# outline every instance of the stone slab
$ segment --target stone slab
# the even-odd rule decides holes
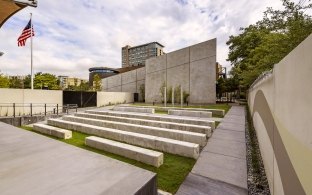
[[[208,152],[201,152],[200,157],[195,165],[192,170],[192,173],[213,179],[225,182],[242,188],[247,189],[247,170],[246,159],[242,159],[224,155]]]
[[[235,124],[237,123],[231,123],[224,121],[218,125],[218,128],[227,130],[240,131],[246,132],[245,131],[245,125]]]
[[[115,111],[130,112],[146,113],[155,113],[155,109],[151,108],[145,108],[129,107],[123,107],[117,106],[112,109]]]
[[[43,124],[34,124],[33,126],[33,130],[41,133],[53,136],[59,138],[64,139],[68,139],[72,138],[72,132],[68,130],[63,129],[51,126],[50,126]]]
[[[242,159],[246,159],[246,143],[229,140],[222,139],[218,139],[213,136],[214,137],[210,138],[206,146],[204,147],[203,152],[210,152],[214,153],[219,154],[230,156]]]
[[[126,157],[132,159],[151,165],[157,167],[161,166],[163,163],[163,153],[131,145],[123,143],[94,136],[90,136],[85,138],[85,145],[95,148]]]
[[[195,111],[179,110],[175,110],[169,109],[168,112],[169,115],[186,116],[192,117],[205,118],[211,118],[212,116],[212,112],[199,111]]]
[[[214,138],[221,139],[225,140],[234,141],[245,143],[245,132],[240,131],[236,131],[228,130],[218,128],[214,131],[213,136]]]
[[[86,113],[96,114],[105,115],[115,116],[131,118],[135,118],[151,120],[160,121],[170,122],[179,123],[196,125],[205,126],[209,126],[213,129],[211,130],[215,129],[215,122],[210,120],[199,119],[193,118],[188,118],[179,116],[175,116],[151,114],[137,113],[118,112],[112,111],[101,111],[91,110],[87,110]]]
[[[240,125],[244,125],[245,123],[246,122],[244,117],[236,118],[238,117],[229,117],[225,118],[221,121],[228,123],[235,123]]]
[[[118,194],[122,195],[135,194],[157,194],[156,174],[151,172],[110,158],[105,156],[72,146],[56,140],[32,132],[26,131],[0,122],[0,179],[1,177],[0,188],[1,194],[23,194],[40,195],[45,194],[66,195],[71,194],[80,195],[91,194],[95,195],[108,194]]]
[[[118,141],[123,142],[134,145],[157,150],[170,153],[197,159],[199,155],[199,145],[193,143],[176,140],[154,136],[136,133],[124,131],[108,128],[91,125],[74,122],[66,121],[58,119],[49,119],[48,122],[49,125],[56,126],[62,128],[78,131],[84,133],[101,137]]]
[[[85,113],[75,113],[75,116],[87,118],[91,118],[95,119],[104,120],[114,121],[140,125],[158,127],[162,128],[173,129],[192,132],[206,134],[209,138],[211,135],[211,127],[205,126],[194,125],[177,123],[172,122],[168,122],[151,120],[143,119],[131,118],[114,116]]]
[[[189,173],[189,174],[177,192],[176,195],[195,195],[193,194],[200,195],[247,195],[248,193],[247,189],[244,189],[230,184],[215,180],[191,173]]]
[[[175,130],[163,128],[146,126],[127,123],[118,122],[105,120],[100,120],[96,119],[79,117],[73,116],[63,116],[63,120],[75,122],[104,127],[126,131],[143,134],[156,136],[161,137],[178,140],[187,142],[196,143],[203,147],[204,146],[205,146],[207,141],[206,134],[196,133],[185,131]]]
[[[221,109],[214,109],[198,108],[192,108],[182,107],[184,108],[178,107],[167,107],[151,106],[136,106],[134,107],[150,108],[156,108],[164,111],[168,111],[169,109],[182,110],[199,111],[213,112],[211,113],[214,114],[223,116],[225,115],[225,111]],[[125,106],[132,107],[134,106],[130,105],[123,105],[125,108]]]

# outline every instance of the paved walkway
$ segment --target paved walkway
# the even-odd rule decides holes
[[[235,195],[240,194],[248,194],[247,189],[247,176],[246,153],[245,128],[245,109],[241,106],[232,106],[231,108],[208,141],[195,165],[179,189],[176,195],[206,195],[227,194],[231,194]]]
[[[101,194],[116,194],[120,195],[137,194],[157,194],[156,177],[155,173],[118,161],[114,159],[73,146],[64,143],[38,134],[17,128],[0,122],[0,194],[20,194],[43,195],[47,194],[66,195],[70,194],[81,195],[90,194],[94,195]]]

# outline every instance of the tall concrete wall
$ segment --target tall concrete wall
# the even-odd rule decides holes
[[[190,94],[188,102],[196,104],[215,103],[216,93],[215,83],[216,79],[216,38],[208,41],[204,42],[185,48],[158,57],[147,59],[146,64],[145,100],[150,103],[154,101],[159,102],[163,101],[162,100],[160,89],[164,83],[167,88],[181,86],[183,90]]]
[[[20,89],[0,89],[0,116],[12,116],[13,112],[12,103],[16,103],[15,115],[19,115],[30,114],[30,108],[29,104],[32,103],[33,105],[32,112],[35,114],[44,112],[44,104],[47,104],[47,111],[49,112],[56,108],[57,103],[60,108],[63,104],[63,96],[61,90],[40,90]]]
[[[130,103],[134,102],[134,95],[133,93],[123,92],[97,92],[97,107],[99,107],[114,104],[126,103]]]
[[[145,67],[143,67],[127,72],[123,73],[113,76],[102,79],[102,85],[103,91],[108,92],[122,92],[139,93],[139,100],[142,100],[141,89],[140,91],[141,86],[145,86]]]
[[[258,137],[259,145],[271,191],[271,194],[312,194],[312,187],[311,183],[312,177],[312,98],[312,90],[311,86],[312,82],[312,55],[310,54],[312,49],[312,35],[311,35],[275,66],[272,73],[269,73],[256,81],[249,91],[248,100],[250,111],[253,117],[253,121]]]

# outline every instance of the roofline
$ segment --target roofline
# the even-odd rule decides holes
[[[151,43],[147,43],[135,46],[131,47],[131,45],[129,49],[131,49],[144,46],[147,45],[155,43],[161,46],[162,47],[164,47],[164,45],[163,45],[158,42],[149,42]],[[124,46],[123,48],[127,46],[130,46],[128,45]]]
[[[90,69],[89,67],[89,72],[93,70],[103,70],[103,69],[116,71],[116,69],[107,67],[91,67]]]

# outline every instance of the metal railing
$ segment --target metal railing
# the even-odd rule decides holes
[[[0,103],[0,117],[7,116],[14,116],[12,117],[21,116],[46,115],[53,114],[59,115],[61,113],[69,113],[69,110],[73,109],[77,112],[78,105],[76,104],[70,104],[62,105],[50,103]]]

